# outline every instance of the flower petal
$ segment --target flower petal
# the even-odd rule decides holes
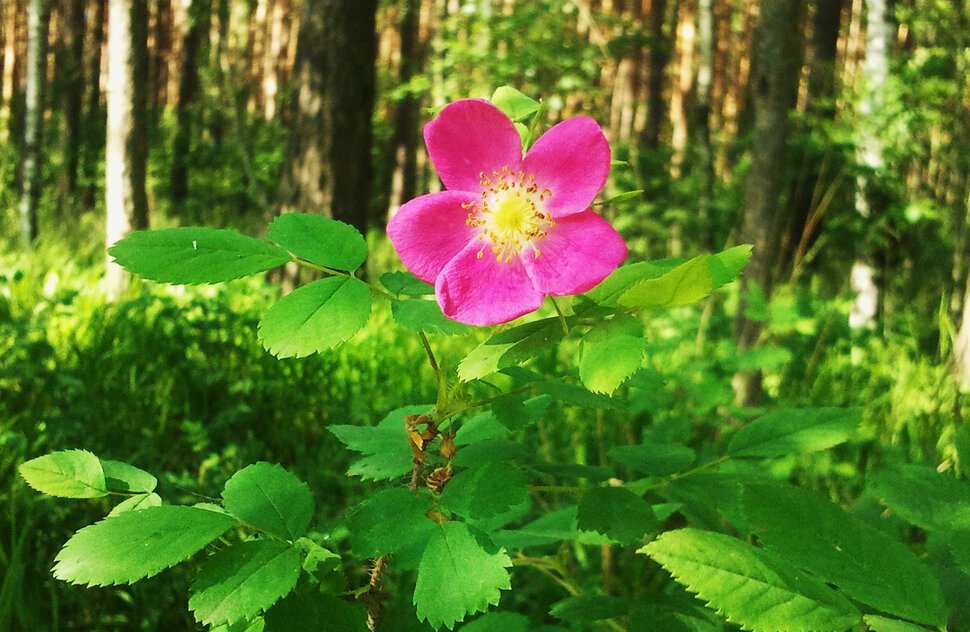
[[[544,296],[535,289],[521,262],[515,258],[510,263],[498,262],[486,243],[476,240],[455,257],[444,267],[436,282],[436,299],[444,314],[454,320],[471,325],[489,325],[507,322],[527,313],[537,310],[541,306]],[[484,256],[478,259],[478,254],[484,246]]]
[[[461,191],[446,191],[417,197],[402,205],[388,224],[387,233],[396,251],[407,269],[424,282],[433,284],[438,275],[448,262],[476,237],[475,230],[466,224],[468,211],[460,205],[476,200],[478,195]]]
[[[531,251],[522,253],[522,261],[536,289],[542,292],[557,295],[568,295],[586,292],[597,285],[619,266],[628,253],[624,240],[604,219],[590,209],[580,213],[559,218],[549,234],[536,243],[541,256],[535,258]]]
[[[427,124],[424,129],[424,138],[431,159],[446,189],[481,192],[480,173],[490,174],[493,170],[500,171],[504,165],[511,170],[519,170],[522,158],[520,138],[511,120],[500,110],[486,101],[478,99],[466,99],[451,103],[441,110],[437,118]]]
[[[590,117],[576,117],[561,122],[550,129],[537,140],[525,157],[523,167],[527,173],[534,175],[539,186],[550,190],[553,194],[546,205],[554,218],[585,211],[605,184],[610,169],[610,147],[599,125]]]

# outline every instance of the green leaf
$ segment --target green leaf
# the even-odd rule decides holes
[[[435,534],[428,543],[420,563],[413,599],[419,619],[427,621],[435,630],[445,626],[450,630],[467,615],[482,611],[499,602],[501,590],[511,588],[507,567],[511,567],[511,561],[503,549],[497,549],[483,534],[461,522],[446,522],[439,525]]]
[[[618,204],[626,201],[640,197],[644,192],[644,190],[631,190],[619,194],[605,201],[595,203],[591,206],[605,206]]]
[[[729,621],[758,632],[843,632],[861,621],[861,613],[843,596],[811,576],[792,570],[787,563],[770,554],[724,534],[691,529],[665,532],[656,540],[637,551],[647,554],[672,574],[675,579],[706,602]]]
[[[364,261],[367,254],[367,246],[363,237],[357,229],[346,223],[316,214],[294,213],[286,213],[277,217],[268,228],[267,237],[285,248],[299,258],[324,267],[349,271],[356,270]]]
[[[628,605],[625,600],[615,597],[600,595],[584,595],[580,596],[568,597],[552,605],[549,613],[556,618],[574,623],[588,623],[617,617],[625,615],[628,610]]]
[[[150,493],[154,491],[157,485],[157,479],[147,472],[123,462],[102,459],[101,464],[106,482],[107,490],[126,493]]]
[[[529,628],[529,620],[524,616],[520,614],[511,612],[490,612],[466,624],[461,627],[461,632],[495,632],[500,630],[502,632],[527,632]]]
[[[490,99],[491,103],[504,112],[508,117],[514,121],[520,121],[529,117],[539,110],[540,105],[538,102],[512,87],[508,86],[500,86],[493,93]]]
[[[436,525],[426,516],[432,505],[432,499],[426,494],[415,494],[402,486],[379,491],[350,511],[347,521],[353,553],[362,558],[376,558],[388,554],[406,553],[408,558],[419,557],[429,538],[436,532]],[[399,561],[399,555],[394,560]]]
[[[192,556],[236,523],[233,517],[204,509],[182,506],[164,505],[119,514],[86,527],[74,534],[57,555],[53,571],[56,578],[76,584],[109,585],[134,582],[153,575]]]
[[[479,345],[460,362],[458,369],[459,378],[465,382],[483,377],[507,367],[524,362],[538,354],[547,351],[563,337],[562,326],[558,318],[554,317],[531,322],[513,327],[494,335]]]
[[[501,439],[489,439],[465,446],[460,449],[452,460],[452,465],[456,467],[477,468],[493,462],[505,462],[524,459],[529,456],[529,450],[520,442]]]
[[[189,606],[197,621],[208,625],[229,624],[250,618],[267,609],[295,588],[301,570],[299,550],[288,544],[271,540],[254,540],[233,545],[209,557],[200,569],[192,585]]]
[[[237,472],[228,480],[222,493],[226,511],[256,528],[267,532],[277,537],[294,540],[303,535],[308,527],[313,515],[313,499],[309,488],[294,475],[280,466],[264,462],[258,462]]]
[[[956,562],[967,576],[970,577],[970,510],[964,508],[961,510],[957,510],[952,520],[952,527],[947,534],[948,544],[951,551]]]
[[[393,299],[391,304],[393,317],[398,324],[413,331],[451,335],[464,334],[471,330],[471,327],[449,319],[445,316],[435,301],[413,299],[401,301]]]
[[[441,495],[440,504],[448,510],[470,519],[484,519],[501,514],[514,506],[525,502],[529,495],[528,480],[519,470],[506,464],[495,461],[457,473],[448,483]]]
[[[334,572],[340,567],[341,557],[335,553],[317,544],[312,540],[306,537],[301,537],[294,544],[298,549],[303,557],[301,568],[310,576],[312,583],[319,584],[332,578]]]
[[[646,443],[638,445],[619,446],[610,449],[608,453],[611,459],[635,471],[648,476],[666,476],[683,471],[693,464],[695,457],[694,451],[685,446],[677,444]]]
[[[251,275],[277,267],[291,261],[290,255],[283,249],[264,241],[229,230],[195,227],[181,227],[171,229],[132,232],[107,250],[114,260],[128,271],[154,281],[177,284],[203,284],[218,283]]]
[[[334,597],[318,593],[301,594],[293,592],[269,610],[265,616],[268,632],[308,632],[308,622],[325,623],[324,632],[367,632],[366,613],[362,607]]]
[[[600,487],[591,489],[585,493],[579,504],[577,516],[577,527],[585,531],[593,531],[604,535],[620,543],[631,543],[640,540],[644,534],[657,528],[657,521],[649,504],[630,490],[620,487]]]
[[[584,295],[594,302],[607,307],[619,307],[618,299],[632,286],[642,281],[659,278],[677,267],[682,261],[677,259],[660,260],[639,262],[618,268],[601,283]]]
[[[108,515],[109,517],[118,515],[125,512],[145,509],[151,507],[157,507],[162,505],[162,498],[153,492],[135,495],[123,501],[114,507]]]
[[[927,628],[908,622],[870,614],[863,617],[864,621],[872,632],[928,632]]]
[[[646,341],[643,336],[643,324],[638,320],[626,314],[618,314],[613,318],[598,327],[591,328],[584,336],[580,344],[579,375],[585,386],[592,392],[612,395],[616,388],[641,368],[646,347]]]
[[[736,278],[749,260],[751,252],[751,246],[738,246],[714,255],[702,255],[689,260],[657,278],[645,279],[632,286],[619,297],[619,304],[630,307],[671,307],[691,304],[709,295],[716,289]]]
[[[907,522],[930,531],[949,528],[955,515],[962,509],[970,506],[970,484],[925,466],[915,465],[899,465],[874,472],[867,477],[868,489],[886,505]]]
[[[908,547],[861,520],[847,514],[839,507],[809,491],[791,486],[767,485],[747,485],[742,496],[751,531],[757,536],[765,547],[830,584],[839,587],[850,597],[884,612],[934,626],[944,626],[946,621],[946,606],[938,583],[927,567],[919,561]]]
[[[285,296],[269,309],[259,323],[258,336],[264,347],[271,353],[279,358],[302,357],[334,347],[352,337],[368,320],[371,307],[370,289],[361,280],[344,277],[329,277],[306,285]]]
[[[327,427],[348,449],[365,455],[350,466],[347,474],[371,480],[393,480],[410,472],[413,468],[413,456],[405,426],[405,416],[427,413],[431,407],[427,405],[411,405],[392,410],[377,426],[333,425]]]
[[[739,430],[732,438],[727,448],[727,454],[734,457],[777,457],[824,450],[847,441],[854,435],[861,421],[861,409],[851,408],[806,408],[802,409],[777,409],[753,421]]]
[[[387,272],[381,275],[380,280],[382,284],[390,293],[396,296],[409,296],[414,297],[434,295],[434,287],[418,279],[411,272],[397,271],[395,272]]]
[[[107,495],[106,481],[101,462],[94,454],[83,450],[64,450],[50,453],[23,463],[19,468],[20,474],[31,487],[47,495],[65,498],[95,498]]]

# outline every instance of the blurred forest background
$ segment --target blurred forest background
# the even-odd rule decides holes
[[[690,256],[744,242],[757,246],[742,285],[694,307],[649,316],[646,365],[623,390],[623,405],[596,412],[561,410],[528,442],[582,463],[601,462],[607,445],[638,439],[645,426],[692,434],[700,452],[721,426],[748,418],[758,405],[864,405],[868,441],[810,463],[788,463],[792,475],[850,499],[858,490],[858,476],[872,459],[919,461],[963,474],[960,454],[970,455],[966,388],[970,384],[970,4],[965,0],[127,0],[0,0],[0,507],[0,629],[194,629],[180,586],[171,580],[87,591],[55,583],[48,574],[54,554],[75,528],[104,509],[40,499],[15,476],[17,463],[49,450],[78,447],[162,474],[170,494],[212,494],[231,472],[258,459],[280,462],[300,475],[322,499],[321,529],[364,490],[344,476],[347,460],[325,428],[330,421],[371,423],[395,406],[433,400],[434,384],[418,341],[395,327],[386,308],[352,343],[326,355],[278,362],[258,347],[254,324],[279,287],[261,280],[174,291],[130,280],[105,258],[104,248],[130,230],[185,225],[229,227],[259,236],[272,216],[289,210],[329,214],[369,232],[371,274],[400,266],[382,234],[387,218],[404,200],[441,187],[424,151],[420,129],[435,107],[508,84],[544,102],[542,126],[582,113],[601,121],[617,161],[604,197],[642,188],[643,195],[600,209],[628,239],[632,260]],[[435,342],[451,367],[469,343],[442,337]],[[568,376],[574,361],[550,356],[540,366]],[[519,591],[523,610],[536,595]]]

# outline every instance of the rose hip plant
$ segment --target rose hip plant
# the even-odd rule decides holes
[[[345,513],[337,527],[350,535],[336,544],[314,527],[314,493],[281,465],[258,462],[233,474],[218,497],[191,505],[171,504],[156,491],[156,477],[134,466],[79,450],[58,451],[23,463],[19,472],[39,492],[65,498],[118,498],[107,517],[76,532],[58,553],[52,573],[61,580],[90,587],[134,583],[180,563],[196,569],[187,604],[199,624],[219,631],[430,629],[502,630],[722,630],[736,625],[754,631],[943,630],[954,609],[941,590],[941,567],[970,570],[970,489],[952,477],[915,466],[886,466],[868,473],[865,490],[881,511],[850,513],[827,497],[776,478],[781,465],[858,439],[861,410],[830,408],[772,410],[742,425],[728,423],[700,450],[692,434],[648,427],[628,445],[609,446],[604,465],[551,461],[531,448],[530,438],[552,409],[570,409],[575,417],[625,414],[625,384],[638,373],[649,350],[642,319],[645,312],[694,304],[739,276],[751,253],[746,245],[692,259],[628,262],[625,241],[593,208],[611,167],[610,147],[596,122],[583,116],[561,122],[533,141],[541,105],[511,88],[499,88],[490,100],[462,100],[444,107],[424,129],[426,148],[446,190],[406,202],[388,225],[390,240],[408,271],[387,272],[371,283],[358,276],[368,247],[355,228],[322,216],[292,213],[275,218],[263,240],[224,230],[188,227],[132,234],[109,250],[119,264],[148,280],[174,284],[216,284],[296,262],[323,275],[268,307],[257,334],[267,351],[281,358],[307,356],[348,342],[368,321],[374,301],[389,302],[395,322],[419,337],[438,388],[436,401],[395,409],[372,425],[332,425],[328,429],[356,456],[347,474],[374,483],[373,492]],[[532,568],[562,592],[542,620],[529,620],[502,598],[523,580],[517,568]],[[476,336],[485,338],[453,368],[434,354],[440,336]],[[406,623],[383,616],[391,577],[408,591],[416,618]],[[628,565],[622,586],[597,579],[595,557]],[[909,528],[925,531],[933,563],[898,537]],[[537,367],[533,360],[556,349],[565,372]]]

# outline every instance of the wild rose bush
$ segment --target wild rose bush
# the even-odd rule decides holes
[[[367,254],[366,242],[352,227],[318,215],[286,214],[273,221],[264,241],[212,228],[182,228],[133,234],[110,249],[118,263],[149,280],[179,284],[220,283],[294,262],[324,274],[268,308],[257,331],[264,348],[282,359],[318,353],[348,341],[368,320],[374,300],[388,301],[397,324],[420,337],[438,390],[436,401],[395,409],[373,425],[333,425],[328,428],[356,457],[347,475],[374,482],[373,492],[327,531],[314,530],[314,494],[282,465],[258,462],[235,473],[217,499],[188,506],[165,502],[149,472],[81,450],[59,451],[23,463],[20,474],[37,491],[63,498],[117,497],[120,501],[103,520],[80,529],[61,549],[52,572],[63,581],[90,586],[134,583],[182,562],[197,569],[187,604],[199,624],[220,631],[449,629],[482,630],[722,630],[736,625],[756,631],[916,631],[962,625],[959,593],[952,590],[952,572],[970,573],[970,491],[965,483],[927,468],[885,465],[868,472],[865,489],[878,511],[849,513],[830,499],[775,478],[789,464],[859,438],[860,410],[832,408],[774,410],[741,425],[725,421],[718,440],[697,454],[689,424],[680,431],[648,425],[634,443],[610,447],[606,465],[545,462],[529,439],[557,410],[624,421],[629,389],[650,349],[640,316],[647,310],[676,308],[697,302],[739,276],[751,252],[745,245],[687,260],[628,262],[624,240],[591,208],[611,169],[609,145],[595,121],[582,117],[562,121],[530,144],[541,115],[540,104],[509,88],[499,88],[490,101],[463,100],[447,106],[424,128],[429,154],[447,190],[405,203],[387,229],[407,271],[389,272],[370,284],[356,275]],[[517,614],[502,595],[541,575],[562,591],[541,621]],[[452,370],[435,355],[435,339],[524,317],[523,322],[496,328]],[[561,375],[535,370],[530,361],[556,347],[575,369]],[[409,591],[414,614],[387,616],[388,587]],[[899,541],[904,528],[925,531],[929,558]],[[614,585],[604,574],[621,563],[636,580]],[[332,546],[331,532],[348,532],[347,546]]]

